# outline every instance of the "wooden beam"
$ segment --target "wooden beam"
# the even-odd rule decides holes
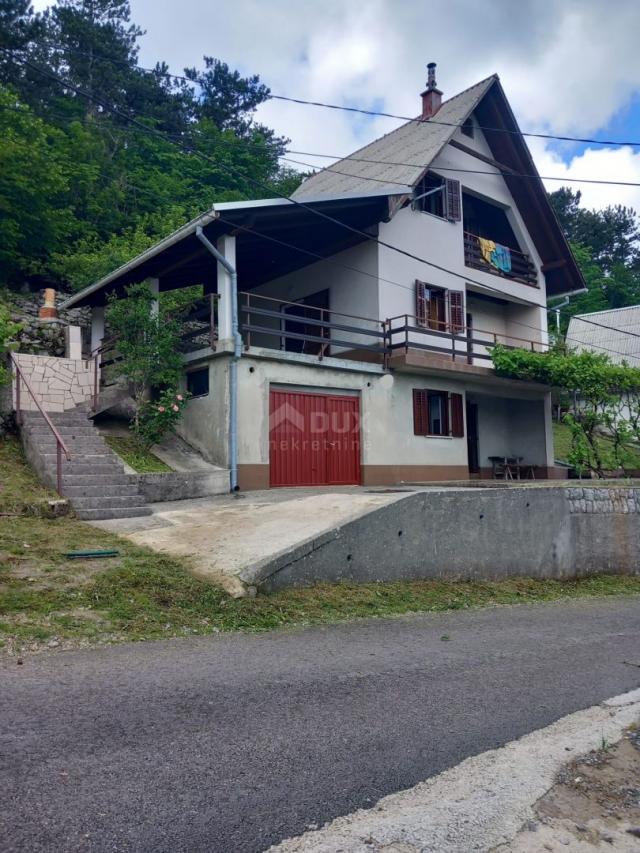
[[[567,262],[565,259],[560,259],[558,260],[550,261],[546,263],[541,266],[541,271],[544,273],[566,266]]]
[[[516,174],[516,170],[488,156],[476,151],[469,147],[455,140],[450,140],[449,145],[483,162],[496,168],[501,172]],[[434,170],[437,171],[437,166]]]

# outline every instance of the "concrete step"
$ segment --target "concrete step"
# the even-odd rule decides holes
[[[80,454],[85,455],[97,455],[112,454],[111,449],[98,437],[84,437],[62,436],[62,440],[65,446],[72,455]],[[55,452],[57,445],[56,440],[53,435],[50,437],[40,437],[36,439],[31,438],[30,440],[39,451],[44,454]]]
[[[92,475],[95,483],[99,478],[100,482],[104,482],[104,476],[115,476],[120,475],[125,476],[123,467],[115,462],[111,463],[89,463],[82,461],[77,461],[73,460],[70,462],[63,460],[63,477],[78,475]],[[52,464],[48,458],[46,467],[49,472],[55,474],[56,470],[55,460]],[[79,460],[83,457],[78,457]]]
[[[79,510],[75,513],[79,519],[88,521],[97,520],[104,520],[114,518],[128,518],[152,515],[151,507],[141,505],[136,507],[129,507],[117,509],[89,509]]]
[[[67,426],[61,426],[54,425],[59,433],[64,437],[68,435],[89,436],[99,435],[95,427],[90,424],[74,424]],[[52,436],[53,434],[49,426],[43,420],[42,423],[34,423],[26,424],[24,428],[27,435],[36,437],[41,436]]]
[[[142,503],[142,499],[139,494],[135,495],[115,496],[95,496],[74,498],[72,502],[75,510],[104,509],[117,509],[138,506]]]
[[[134,495],[140,498],[140,493],[137,484],[133,483],[127,483],[123,480],[121,483],[108,484],[104,482],[104,478],[100,478],[100,481],[96,483],[94,478],[92,482],[81,484],[76,484],[75,480],[81,478],[68,478],[68,481],[63,478],[63,489],[65,496],[75,501],[78,498],[93,497],[127,496]]]
[[[131,482],[129,476],[122,469],[113,473],[104,473],[98,476],[93,473],[70,473],[67,465],[63,470],[63,474],[62,481],[64,486],[79,487],[94,487],[98,485],[106,487],[125,486],[129,486]]]
[[[48,419],[55,423],[67,423],[78,422],[91,423],[88,413],[75,410],[69,410],[64,412],[47,412]],[[38,422],[44,423],[45,419],[39,411],[23,411],[22,415],[25,423]]]

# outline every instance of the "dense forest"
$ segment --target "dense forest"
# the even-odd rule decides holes
[[[128,0],[60,0],[42,14],[34,14],[27,0],[0,0],[0,284],[12,289],[50,285],[67,289],[81,287],[134,255],[215,202],[242,199],[257,195],[256,182],[273,187],[273,195],[291,192],[301,178],[279,166],[279,157],[287,141],[254,119],[255,108],[271,94],[258,76],[244,77],[216,58],[204,57],[199,67],[186,68],[180,78],[169,77],[167,65],[159,61],[151,71],[138,68],[138,45],[142,32],[131,20]]]
[[[206,56],[174,77],[162,60],[151,69],[139,68],[138,50],[143,31],[131,20],[129,0],[60,0],[41,14],[34,13],[27,0],[0,0],[0,287],[34,289],[49,285],[67,290],[82,287],[134,255],[215,202],[268,195],[266,184],[274,195],[291,193],[301,176],[280,165],[287,141],[255,120],[255,109],[271,95],[258,75],[245,77],[218,58]],[[549,196],[586,277],[590,292],[571,299],[571,313],[640,303],[640,261],[638,220],[634,211],[616,204],[599,211],[582,208],[580,194],[563,187]]]

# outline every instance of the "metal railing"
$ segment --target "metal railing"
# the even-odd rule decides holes
[[[298,352],[317,355],[320,360],[329,355],[339,355],[343,357],[363,351],[369,352],[383,359],[386,352],[386,327],[385,322],[333,310],[246,292],[240,292],[240,326],[246,350],[252,346],[284,350],[296,346]]]
[[[399,350],[407,353],[411,348],[451,357],[453,361],[460,359],[466,360],[468,364],[473,364],[475,359],[493,361],[488,349],[499,344],[507,349],[527,348],[534,352],[543,352],[549,347],[546,342],[523,338],[514,335],[476,328],[467,329],[454,327],[449,324],[446,331],[431,328],[420,323],[414,315],[405,314],[386,320],[388,354],[391,355]]]
[[[71,455],[62,438],[48,415],[42,407],[35,394],[26,376],[22,371],[14,354],[10,353],[11,361],[15,371],[16,393],[16,419],[18,424],[22,424],[21,390],[21,384],[23,383],[40,413],[54,436],[56,443],[56,476],[57,490],[58,494],[62,495],[62,454],[63,452],[68,462],[71,460]]]
[[[465,265],[470,267],[518,281],[531,286],[538,286],[538,278],[536,268],[529,255],[518,250],[508,247],[511,260],[511,270],[506,272],[495,267],[485,259],[481,251],[480,236],[464,231],[464,255]]]

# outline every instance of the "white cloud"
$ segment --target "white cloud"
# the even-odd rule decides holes
[[[474,0],[368,0],[367,4],[343,0],[237,0],[232,4],[208,0],[132,0],[132,18],[147,30],[140,55],[142,64],[151,65],[159,58],[166,59],[174,71],[201,62],[202,54],[217,56],[245,73],[258,73],[275,93],[416,115],[427,60],[438,61],[438,82],[447,97],[497,71],[522,128],[572,135],[593,135],[629,104],[632,94],[640,92],[640,64],[637,60],[637,36],[640,31],[640,2],[633,0],[501,0],[481,4]],[[273,101],[260,108],[261,119],[292,140],[292,147],[302,150],[345,154],[396,126],[398,122]],[[640,180],[639,155],[628,149],[590,149],[573,159],[568,167],[539,140],[529,141],[541,174]],[[620,201],[640,207],[638,188],[581,185],[586,205],[600,206]]]

